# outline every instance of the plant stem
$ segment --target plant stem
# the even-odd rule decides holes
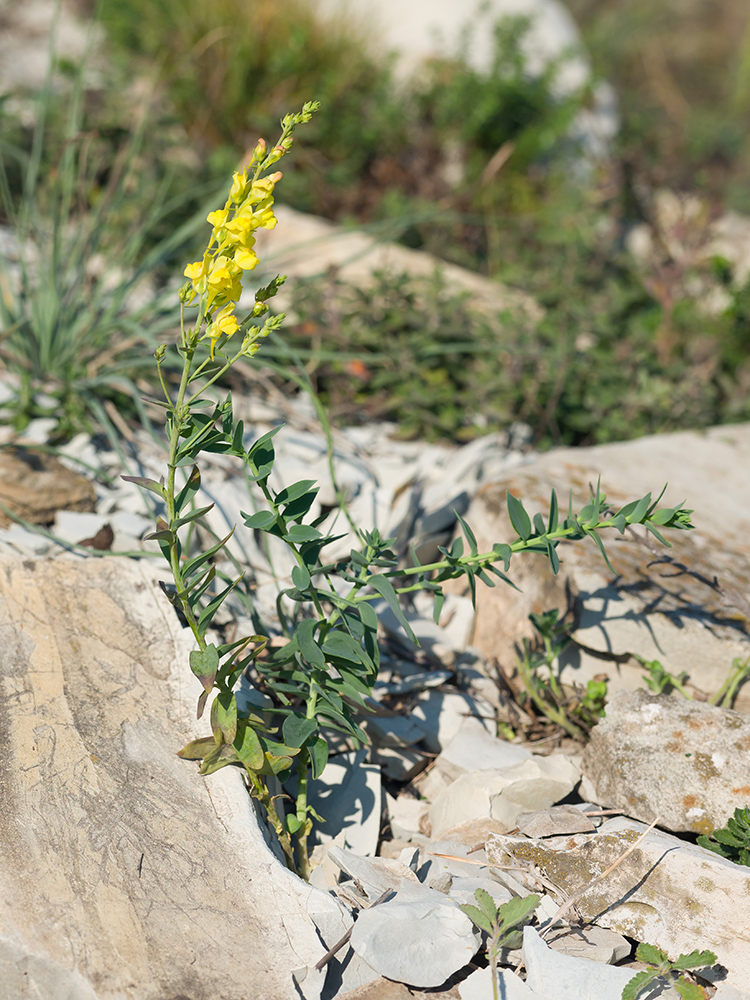
[[[309,881],[310,873],[310,864],[307,843],[310,823],[307,813],[307,800],[309,777],[309,752],[304,746],[297,757],[298,789],[296,803],[296,817],[302,824],[297,835],[297,865],[298,873],[305,881]]]

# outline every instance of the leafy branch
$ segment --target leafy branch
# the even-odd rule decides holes
[[[635,1000],[654,980],[663,979],[673,985],[683,1000],[707,1000],[707,994],[704,988],[683,974],[687,970],[702,968],[715,964],[718,956],[709,951],[695,951],[678,957],[674,962],[670,961],[665,953],[655,946],[642,942],[638,947],[636,953],[637,960],[646,963],[648,968],[637,973],[624,987],[621,996],[621,1000]]]

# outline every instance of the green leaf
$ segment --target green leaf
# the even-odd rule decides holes
[[[717,956],[709,950],[700,951],[696,950],[688,954],[680,955],[672,964],[674,969],[681,970],[701,968],[713,965],[717,962]]]
[[[163,484],[149,478],[126,476],[120,476],[123,481],[132,483],[143,489],[151,492],[166,500],[166,492]]]
[[[624,506],[619,512],[625,516],[626,521],[630,524],[641,524],[647,512],[651,501],[651,494],[650,492],[638,501],[634,501]]]
[[[545,523],[541,513],[534,514],[533,522],[535,534],[540,535],[544,535],[546,531]]]
[[[153,540],[164,541],[171,545],[176,541],[176,536],[173,531],[166,529],[156,530],[143,536],[143,540]]]
[[[308,750],[310,757],[312,776],[316,781],[322,774],[327,764],[329,752],[328,745],[325,739],[320,735]]]
[[[316,667],[325,667],[326,663],[325,657],[320,647],[313,637],[315,631],[319,623],[313,619],[303,619],[298,625],[296,631],[296,636],[301,654],[310,665]]]
[[[556,530],[558,526],[558,514],[559,516],[558,501],[556,491],[552,488],[550,499],[550,504],[548,522],[547,531],[552,532]]]
[[[184,506],[199,489],[201,484],[201,478],[200,471],[197,465],[194,465],[190,474],[185,484],[177,495],[175,503],[175,511],[179,515]]]
[[[222,744],[204,758],[199,771],[200,775],[208,775],[227,765],[237,763],[238,761],[237,755],[233,747],[226,744]]]
[[[558,574],[560,565],[559,558],[556,551],[555,544],[548,539],[545,539],[547,555],[554,575]]]
[[[418,641],[405,616],[401,608],[395,591],[388,577],[380,574],[376,574],[367,578],[366,583],[378,592],[382,596],[404,630],[407,635],[415,645],[418,645]]]
[[[204,650],[194,650],[189,653],[189,662],[191,670],[200,681],[205,691],[210,691],[213,686],[215,675],[219,665],[219,657],[217,647],[213,644],[208,644]]]
[[[182,568],[183,579],[186,580],[201,566],[210,560],[213,555],[220,551],[232,536],[235,529],[233,528],[226,536],[215,543],[211,548],[187,561]]]
[[[287,541],[294,543],[298,543],[314,541],[323,538],[322,534],[316,529],[309,525],[293,524],[283,537]]]
[[[289,503],[305,495],[316,484],[316,480],[303,480],[281,490],[275,497],[275,502],[280,505]]]
[[[304,820],[299,819],[295,814],[287,814],[285,821],[288,832],[293,835],[297,833],[301,829],[304,824]]]
[[[521,501],[516,498],[508,491],[506,491],[506,497],[508,513],[512,526],[520,538],[525,541],[531,536],[531,521]]]
[[[478,551],[477,542],[475,537],[470,527],[458,513],[454,511],[463,531],[470,548],[471,555],[477,555]]]
[[[435,624],[439,624],[441,614],[445,598],[445,596],[441,588],[434,591],[433,621],[434,619]]]
[[[682,999],[683,1000],[707,1000],[707,994],[704,988],[696,983],[684,977],[680,977],[673,985]]]
[[[304,566],[297,565],[293,567],[291,574],[293,583],[301,591],[307,590],[311,583],[311,578],[309,570]]]
[[[591,529],[586,532],[595,541],[606,564],[612,573],[616,575],[616,573],[609,560],[602,540],[596,530]]]
[[[497,906],[491,895],[485,890],[480,887],[475,890],[474,896],[480,908],[487,916],[490,921],[494,922],[497,917]]]
[[[667,955],[657,947],[644,942],[638,944],[636,955],[637,960],[652,965],[657,966],[669,961]]]
[[[172,529],[176,530],[186,524],[196,520],[208,513],[216,504],[212,503],[204,507],[195,509],[195,510],[188,514],[178,518],[172,523]]]
[[[656,978],[656,974],[650,970],[644,970],[635,974],[624,987],[621,996],[621,1000],[635,1000],[645,987]]]
[[[540,903],[540,897],[534,893],[524,897],[516,897],[497,907],[497,915],[498,921],[503,927],[508,929],[527,920]]]
[[[263,767],[266,758],[257,733],[247,721],[239,720],[233,746],[239,759],[249,770],[258,771]]]
[[[276,517],[272,511],[268,510],[262,510],[250,515],[240,512],[247,528],[259,530],[267,530],[277,524]]]
[[[512,550],[509,545],[502,543],[495,543],[492,550],[497,559],[502,559],[504,564],[504,572],[508,571],[512,555]]]
[[[216,742],[212,736],[197,739],[190,742],[177,753],[177,756],[184,759],[195,760],[202,759],[211,751],[215,750]]]
[[[314,718],[307,718],[297,714],[287,715],[284,721],[282,729],[283,738],[287,746],[294,748],[301,748],[305,742],[318,728],[318,721]]]
[[[489,934],[493,933],[494,929],[492,921],[488,918],[486,914],[476,907],[470,904],[459,904],[459,909],[472,920],[475,925]]]
[[[215,720],[223,736],[226,743],[233,743],[237,733],[237,706],[234,693],[223,691],[215,697],[212,710],[215,706]]]
[[[372,662],[358,642],[348,634],[338,630],[329,633],[323,643],[323,652],[329,657],[337,657],[355,663],[363,664],[372,669]]]

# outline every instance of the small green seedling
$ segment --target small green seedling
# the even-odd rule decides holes
[[[696,950],[686,955],[680,955],[674,962],[670,961],[665,953],[655,946],[643,942],[637,947],[636,959],[647,964],[648,968],[639,972],[627,983],[622,992],[622,1000],[636,1000],[646,987],[659,978],[667,980],[677,991],[683,1000],[707,1000],[707,994],[704,988],[683,974],[687,970],[702,968],[715,964],[717,960],[716,955],[709,951],[700,952]]]
[[[750,867],[750,808],[736,808],[733,816],[728,819],[726,827],[718,829],[708,836],[702,835],[697,838],[698,845],[711,851],[738,864]]]
[[[667,693],[673,688],[678,691],[688,700],[694,700],[684,686],[690,677],[686,672],[682,672],[678,675],[672,674],[656,659],[650,661],[635,654],[634,658],[640,662],[643,667],[647,669],[649,676],[643,678],[645,684],[656,694]]]
[[[497,906],[490,893],[478,887],[474,895],[478,906],[470,904],[460,904],[460,908],[472,921],[475,925],[489,935],[488,954],[492,970],[493,1000],[498,1000],[497,965],[501,949],[519,947],[522,927],[530,918],[540,901],[540,897],[534,894],[521,898],[515,898]]]
[[[577,695],[565,690],[559,679],[556,669],[558,658],[571,642],[570,626],[561,619],[559,609],[552,609],[539,614],[533,613],[528,616],[538,636],[536,643],[525,639],[522,644],[523,654],[517,661],[518,676],[524,689],[524,696],[532,702],[536,709],[573,738],[583,740],[588,732],[604,714],[607,692],[607,679],[603,676],[590,680],[584,692],[579,691]]]
[[[731,708],[738,689],[750,676],[750,657],[744,659],[737,657],[733,659],[731,671],[721,688],[709,699],[709,703],[725,708]]]

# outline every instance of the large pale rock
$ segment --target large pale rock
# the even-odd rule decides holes
[[[744,808],[750,801],[750,719],[736,712],[684,699],[638,691],[634,693],[618,692],[607,706],[606,715],[594,729],[584,754],[582,768],[596,790],[598,802],[646,822],[660,816],[660,825],[674,831],[707,833],[724,826],[737,807]]]
[[[199,1000],[244,1000],[250,992],[267,1000],[298,1000],[293,972],[306,999],[318,999],[324,976],[311,968],[325,952],[308,913],[329,913],[332,936],[341,910],[334,899],[306,885],[286,870],[266,844],[238,769],[226,768],[204,780],[194,764],[177,759],[174,752],[195,735],[196,682],[187,669],[187,637],[157,586],[157,574],[146,564],[114,559],[81,560],[64,557],[56,560],[4,560],[0,566],[0,706],[0,785],[3,795],[0,832],[0,996],[73,997],[83,1000],[162,1000],[179,996]]]
[[[576,900],[576,908],[584,922],[594,922],[626,936],[661,947],[673,959],[697,949],[715,951],[720,964],[727,968],[727,984],[744,989],[750,980],[750,911],[742,902],[750,892],[750,870],[663,832],[654,830],[607,876]],[[583,889],[632,847],[646,826],[619,818],[604,824],[599,832],[588,837],[562,838],[556,843],[491,834],[485,847],[491,863],[501,865],[514,864],[538,866],[566,898]]]
[[[91,483],[79,474],[68,469],[55,457],[23,447],[0,450],[0,502],[12,513],[31,523],[45,525],[53,523],[57,510],[94,511],[95,493]],[[11,525],[11,519],[0,510],[0,529]]]
[[[688,672],[692,684],[710,694],[719,689],[729,673],[733,658],[750,655],[746,625],[750,612],[750,506],[750,423],[695,432],[657,435],[629,442],[578,449],[562,448],[540,456],[479,491],[465,517],[477,536],[480,552],[514,536],[506,514],[506,490],[523,499],[530,513],[547,513],[551,487],[556,488],[562,507],[572,487],[575,510],[587,503],[590,488],[601,474],[602,488],[614,508],[669,484],[661,505],[682,503],[694,509],[692,532],[667,532],[672,550],[652,541],[648,547],[628,535],[604,534],[615,575],[608,570],[593,542],[561,543],[559,550],[561,572],[554,578],[545,558],[536,555],[513,558],[509,574],[522,593],[500,584],[493,589],[477,587],[477,619],[472,643],[487,658],[495,656],[506,669],[514,668],[517,643],[533,634],[527,614],[565,606],[571,594],[579,622],[574,645],[561,657],[562,681],[582,684],[603,671],[610,676],[610,691],[642,687],[643,669],[630,655],[658,658],[671,673]],[[750,711],[750,684],[738,692],[735,708]]]
[[[439,268],[447,285],[456,291],[470,292],[473,308],[482,310],[493,318],[506,309],[520,319],[537,323],[544,313],[528,295],[455,265],[447,263],[429,253],[413,250],[378,238],[363,231],[345,228],[329,221],[280,205],[274,208],[279,224],[272,232],[258,231],[256,248],[265,266],[274,272],[287,274],[290,289],[296,279],[324,276],[333,266],[339,279],[356,287],[366,288],[372,284],[374,272],[383,271],[397,275],[403,273],[429,280]],[[282,292],[275,299],[281,309],[289,306],[288,292]]]

